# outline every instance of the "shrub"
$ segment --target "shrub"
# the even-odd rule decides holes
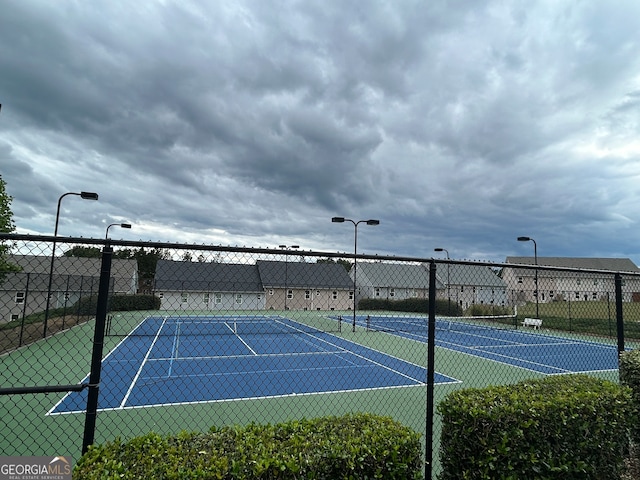
[[[123,442],[119,439],[101,446],[91,446],[88,451],[78,462],[74,470],[74,479],[192,479],[198,478],[235,479],[353,479],[357,478],[404,479],[421,479],[421,448],[419,434],[389,418],[366,414],[349,414],[341,417],[326,417],[310,420],[297,420],[275,425],[261,425],[253,423],[244,427],[213,428],[207,433],[184,433],[165,437],[152,433]]]
[[[511,308],[497,305],[487,304],[472,304],[465,312],[465,316],[488,316],[509,315],[513,314],[513,310]]]
[[[423,299],[413,298],[401,300],[379,299],[374,299],[366,298],[359,301],[358,305],[359,309],[377,311],[381,310],[392,311],[412,312],[417,313],[428,313],[429,299]],[[461,307],[454,301],[450,302],[446,299],[436,299],[435,306],[436,314],[440,315],[461,316]]]
[[[622,352],[619,359],[619,374],[621,383],[631,388],[633,400],[633,404],[636,415],[635,421],[632,424],[631,432],[633,441],[636,445],[640,445],[640,425],[638,420],[640,419],[640,350],[634,350]]]
[[[109,311],[128,311],[151,310],[159,310],[161,301],[158,297],[152,295],[112,295],[109,299]],[[76,311],[81,315],[95,315],[97,308],[97,295],[81,298],[71,310]]]
[[[443,471],[438,479],[562,479],[583,478],[606,479],[619,478],[628,446],[628,423],[632,417],[630,389],[611,382],[582,375],[567,375],[527,381],[516,384],[478,389],[459,390],[450,394],[437,408],[443,419],[440,455]]]

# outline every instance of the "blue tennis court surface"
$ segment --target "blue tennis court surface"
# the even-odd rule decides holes
[[[542,331],[520,328],[497,328],[479,324],[466,323],[462,320],[449,319],[437,319],[436,324],[436,333],[435,338],[437,346],[545,374],[581,373],[618,370],[618,355],[616,346],[596,342],[557,336]],[[427,342],[427,319],[423,317],[403,316],[369,316],[358,318],[358,324],[363,328],[386,331],[402,337]]]
[[[190,318],[150,317],[120,343],[102,362],[99,408],[103,410],[286,396],[426,385],[426,368],[321,331],[315,331],[302,324],[280,316],[257,317],[218,316]],[[85,411],[87,392],[69,393],[50,413],[54,414]],[[452,378],[436,374],[436,383],[455,382]]]

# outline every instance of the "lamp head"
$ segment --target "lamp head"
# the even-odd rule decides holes
[[[443,252],[444,250],[443,248],[439,247],[435,248],[434,247],[434,251],[439,252]]]
[[[332,217],[331,221],[334,223],[344,223],[345,221],[345,217]]]
[[[121,228],[130,229],[132,228],[132,225],[127,223],[124,223],[120,224],[120,226]]]
[[[532,239],[529,237],[525,236],[521,236],[516,238],[518,239],[516,240],[524,242],[526,241],[530,241]]]
[[[367,220],[366,223],[368,225],[379,225],[380,223],[380,221],[375,219],[369,219],[371,220]]]
[[[80,195],[82,199],[91,200],[98,200],[99,197],[97,193],[91,192],[84,192],[84,191],[80,193]]]

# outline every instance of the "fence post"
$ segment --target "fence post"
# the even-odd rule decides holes
[[[624,333],[624,326],[622,292],[622,279],[620,273],[616,272],[614,277],[615,289],[616,316],[617,326],[618,354],[619,355],[625,350]]]
[[[429,265],[428,322],[427,363],[427,378],[426,421],[425,444],[425,479],[430,480],[432,476],[433,446],[433,429],[434,407],[435,352],[435,328],[436,284],[436,262],[432,259]]]
[[[86,453],[89,446],[94,442],[99,392],[99,387],[101,372],[101,363],[103,352],[105,329],[110,283],[110,276],[113,250],[111,246],[107,245],[103,248],[102,255],[102,260],[98,293],[95,327],[89,382],[84,434],[82,449],[82,454]]]

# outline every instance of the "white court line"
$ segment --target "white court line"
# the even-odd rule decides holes
[[[167,321],[167,317],[165,316],[162,324],[152,343],[145,356],[124,397],[119,407],[123,409],[137,381],[141,374],[143,368],[148,359],[155,344],[160,336],[160,334],[162,327]]]

